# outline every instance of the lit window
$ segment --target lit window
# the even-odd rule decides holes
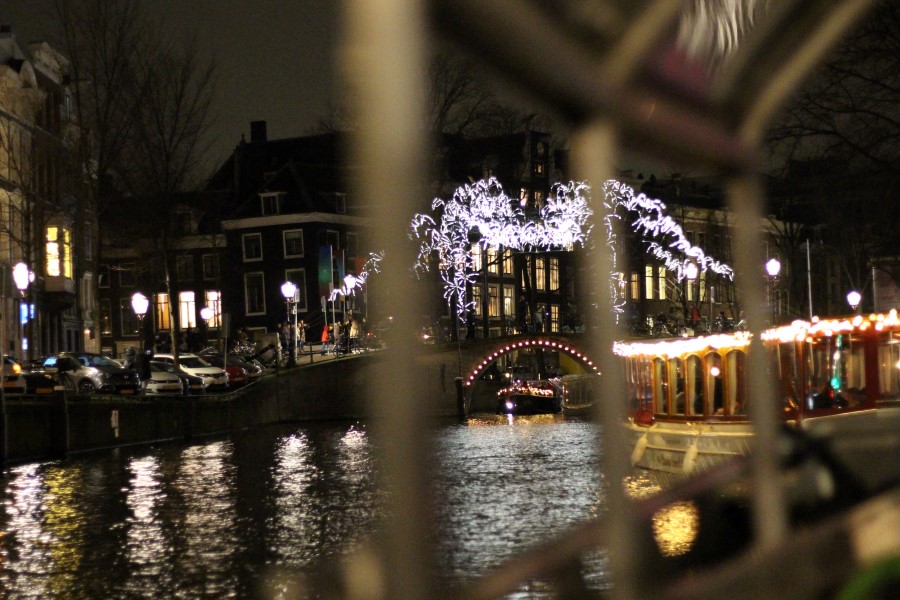
[[[502,287],[503,299],[503,313],[506,318],[514,318],[516,313],[516,307],[514,294],[515,292],[514,287],[510,285],[506,285]]]
[[[184,291],[179,293],[179,308],[180,324],[182,329],[189,328],[193,328],[197,326],[196,317],[196,312],[195,293],[192,291]]]
[[[264,274],[260,272],[248,273],[244,275],[245,299],[245,311],[247,315],[260,315],[265,314]]]
[[[639,300],[641,295],[640,292],[640,274],[637,272],[631,272],[631,300]]]
[[[54,277],[63,276],[68,278],[72,278],[73,268],[72,263],[71,240],[71,232],[69,228],[54,226],[48,226],[46,232],[46,244],[45,248],[46,264],[46,272],[48,276]]]
[[[502,271],[505,276],[513,276],[513,264],[512,251],[509,249],[504,249],[502,253]]]
[[[474,286],[472,289],[473,311],[475,316],[481,316],[482,312],[482,296],[480,287]]]
[[[538,257],[535,262],[535,289],[538,291],[544,291],[546,287],[545,275],[546,277],[545,260],[543,257]]]
[[[666,295],[667,273],[665,266],[661,266],[657,268],[659,277],[658,276],[659,291],[658,298],[661,300],[666,300]]]
[[[498,251],[492,247],[487,247],[487,262],[488,272],[492,274],[499,274],[499,266]]]
[[[488,285],[488,315],[491,317],[495,317],[499,316],[499,290],[497,285]]]
[[[473,264],[473,269],[476,271],[482,271],[482,249],[480,244],[473,244],[471,249],[471,253]]]
[[[156,316],[157,330],[164,331],[170,329],[170,309],[168,295],[164,293],[156,294]]]
[[[285,258],[296,258],[304,256],[303,231],[301,230],[287,230],[283,232],[283,238],[284,254]]]
[[[560,314],[560,309],[559,305],[550,304],[550,332],[559,332]]]
[[[205,306],[213,310],[213,317],[208,320],[207,326],[211,328],[217,328],[221,326],[222,313],[221,298],[221,292],[214,290],[207,290],[205,293]]]
[[[545,165],[543,161],[538,160],[534,162],[534,173],[537,175],[544,175]]]
[[[549,273],[550,281],[549,290],[552,292],[559,292],[560,288],[559,265],[559,258],[549,258]]]
[[[646,299],[651,300],[654,298],[654,270],[652,265],[646,265],[645,268],[645,287]]]

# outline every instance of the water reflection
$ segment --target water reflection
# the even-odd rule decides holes
[[[123,450],[75,458],[66,462],[23,465],[3,471],[0,522],[0,588],[10,596],[27,598],[172,597],[306,597],[304,577],[317,572],[322,561],[348,555],[375,532],[391,500],[378,486],[378,453],[367,426],[359,424],[316,424],[262,429],[204,443]],[[508,417],[487,415],[437,429],[434,450],[443,468],[434,470],[438,574],[446,588],[473,579],[532,546],[605,509],[595,424],[546,415]],[[603,553],[585,557],[584,576],[593,589],[609,586]],[[513,598],[540,598],[553,596],[545,582],[527,582]],[[659,522],[677,529],[691,519],[676,510]],[[635,480],[629,484],[649,494],[651,485]]]

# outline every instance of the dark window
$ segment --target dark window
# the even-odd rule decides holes
[[[205,254],[202,256],[203,280],[214,280],[218,279],[220,273],[219,264],[219,256],[216,254]]]
[[[265,314],[265,306],[264,277],[263,273],[249,273],[245,275],[245,306],[247,315],[261,314]]]
[[[180,256],[176,257],[176,276],[178,281],[193,281],[194,277],[194,269],[193,256],[189,255],[187,256]]]
[[[119,267],[119,281],[120,287],[133,287],[136,285],[135,274],[135,264],[126,264]]]
[[[294,258],[304,256],[303,237],[303,230],[287,230],[283,232],[284,252],[285,258]]]
[[[255,233],[253,234],[244,234],[242,237],[243,255],[243,259],[245,262],[254,261],[260,261],[263,257],[262,250],[261,233]]]

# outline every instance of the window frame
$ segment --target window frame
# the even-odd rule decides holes
[[[255,232],[253,233],[246,233],[241,235],[242,258],[243,262],[247,263],[250,262],[261,262],[264,258],[262,239],[262,232]],[[248,249],[247,242],[252,239],[256,239],[258,243],[259,253],[258,257],[248,257],[247,251]]]

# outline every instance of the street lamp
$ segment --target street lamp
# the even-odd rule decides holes
[[[20,307],[22,302],[24,302],[28,286],[33,277],[33,275],[24,262],[19,262],[13,268],[13,278],[16,286],[20,293]],[[20,342],[21,354],[24,359],[27,344],[25,340],[25,324],[28,314],[28,309],[26,304],[25,311],[25,318],[22,318],[20,309],[20,315],[19,319],[21,330]]]
[[[775,283],[781,268],[781,264],[779,260],[775,258],[771,258],[765,265],[766,271],[770,279],[770,300],[772,308],[772,317],[771,324],[775,326],[776,314]]]
[[[848,304],[850,305],[854,312],[858,312],[858,308],[861,302],[861,294],[855,290],[851,290],[846,297]]]
[[[144,333],[142,321],[148,310],[149,306],[149,299],[140,292],[135,292],[132,296],[131,301],[132,307],[139,320],[139,326],[138,331],[141,342],[141,351],[143,351],[145,342],[144,337]]]
[[[286,281],[281,286],[281,291],[286,303],[288,320],[292,322],[290,340],[290,350],[288,366],[296,366],[296,320],[297,316],[296,311],[296,300],[295,295],[297,291],[297,287],[292,281]]]

